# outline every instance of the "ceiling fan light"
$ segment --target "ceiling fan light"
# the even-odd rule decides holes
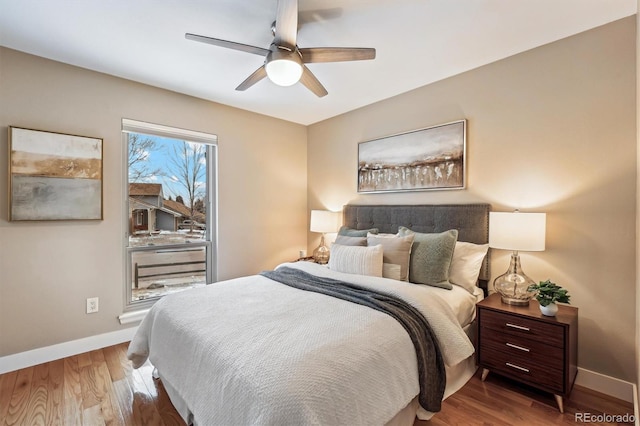
[[[274,83],[281,86],[290,86],[298,82],[302,76],[303,70],[301,64],[289,59],[278,59],[267,62],[266,67],[266,72],[270,80]]]

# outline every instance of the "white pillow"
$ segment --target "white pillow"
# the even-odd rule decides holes
[[[347,246],[333,243],[329,260],[329,269],[346,273],[382,277],[383,261],[383,249],[381,245],[368,247],[364,246]]]
[[[401,275],[402,270],[400,265],[398,264],[384,263],[384,255],[383,257],[383,266],[382,277],[388,278],[400,281],[402,276]],[[383,251],[384,253],[384,248]]]
[[[382,277],[389,278],[397,280],[401,280],[402,276],[402,270],[401,265],[397,264],[388,263],[384,262],[384,245],[383,248],[383,268]],[[400,235],[396,234],[386,233],[380,233],[374,234],[368,231],[367,238],[373,237],[384,238],[396,238]]]
[[[489,244],[482,244],[482,245],[465,242],[457,241],[455,245],[453,256],[450,267],[449,274],[449,281],[454,284],[464,288],[468,291],[473,294],[474,290],[476,286],[483,260],[489,248]]]
[[[400,267],[399,275],[396,267],[391,266],[383,267],[383,277],[395,279],[404,281],[408,281],[409,275],[409,266],[411,251],[414,239],[414,235],[409,235],[400,237],[395,235],[390,237],[377,235],[368,235],[367,240],[367,246],[374,246],[379,245],[383,247],[383,264],[396,265]]]

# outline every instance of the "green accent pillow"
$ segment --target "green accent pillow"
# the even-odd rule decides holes
[[[434,233],[428,234],[415,232],[405,227],[399,227],[399,236],[414,235],[414,243],[411,251],[409,273],[409,281],[413,283],[422,284],[448,289],[452,289],[452,285],[449,281],[449,271],[458,235],[458,231],[454,229],[439,233]]]
[[[367,237],[368,233],[374,234],[378,234],[379,231],[378,228],[374,228],[362,230],[358,230],[345,226],[341,226],[338,232],[338,235],[353,237]]]

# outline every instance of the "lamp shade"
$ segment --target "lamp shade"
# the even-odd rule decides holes
[[[493,248],[517,251],[545,251],[546,218],[546,213],[500,212],[490,212],[489,223],[489,246]]]
[[[323,210],[311,210],[310,227],[310,231],[315,232],[326,233],[330,233],[337,232],[340,224],[340,213]]]

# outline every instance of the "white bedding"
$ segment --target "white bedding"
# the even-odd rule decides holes
[[[479,288],[476,287],[475,294],[471,294],[465,289],[456,285],[453,285],[451,290],[444,289],[441,291],[436,292],[452,309],[455,314],[459,324],[463,328],[472,322],[475,318],[476,309],[475,304],[483,299],[483,291]]]
[[[223,282],[169,296],[157,302],[143,321],[129,348],[129,356],[137,367],[149,358],[186,404],[196,424],[274,424],[384,424],[411,401],[418,394],[417,365],[415,351],[408,335],[399,323],[386,314],[355,304],[320,294],[294,289],[258,275]],[[339,273],[308,261],[285,265],[312,273],[379,289],[402,297],[421,311],[429,321],[438,339],[446,365],[454,366],[473,354],[473,346],[460,326],[460,322],[449,305],[456,297],[448,294],[448,302],[439,295],[443,290],[391,280]]]

